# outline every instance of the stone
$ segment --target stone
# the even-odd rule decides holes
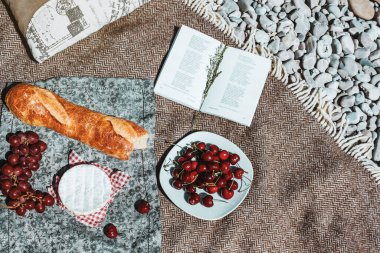
[[[365,102],[365,97],[362,93],[359,93],[355,94],[355,105],[360,105],[360,104]]]
[[[361,103],[363,104],[359,104],[361,105],[359,106],[362,112],[363,112],[367,115],[371,117],[372,115],[373,117],[373,113],[368,103]]]
[[[292,0],[292,1],[296,7],[300,9],[304,12],[306,16],[311,16],[311,9],[305,4],[304,0]]]
[[[312,32],[313,36],[314,36],[318,39],[325,34],[328,30],[328,26],[327,24],[315,23],[313,25]]]
[[[290,48],[295,42],[296,44],[297,36],[295,32],[291,30],[291,31],[284,36],[281,40],[282,43],[284,47],[284,50],[286,50]],[[280,44],[280,48],[281,50],[281,46]]]
[[[373,19],[374,15],[375,15],[375,11],[369,0],[348,0],[350,6],[353,13],[357,16],[365,20],[369,20]]]
[[[313,69],[316,63],[316,57],[315,53],[308,53],[310,54],[305,54],[302,59],[302,64],[303,68],[307,70],[312,69]]]
[[[255,9],[257,15],[260,16],[265,14],[267,10],[263,7],[259,7]]]
[[[277,36],[273,41],[269,43],[268,47],[271,51],[273,54],[277,54],[279,50],[280,40]]]
[[[303,58],[301,57],[305,54],[305,50],[296,50],[294,53],[294,58],[297,59]]]
[[[352,19],[354,20],[351,20],[350,25],[356,29],[358,33],[360,33],[364,32],[364,27],[361,22],[356,19]]]
[[[370,54],[370,50],[367,48],[359,48],[355,50],[355,54],[354,54],[356,59],[368,58],[368,57]]]
[[[370,47],[372,42],[374,42],[371,39],[371,38],[368,33],[364,32],[360,34],[359,39],[359,40],[363,47]]]
[[[343,79],[349,79],[350,77],[348,71],[347,71],[343,69],[338,69],[338,71],[337,71],[339,76]]]
[[[319,4],[319,0],[306,0],[307,5],[312,9],[318,6]]]
[[[280,22],[279,23],[277,27],[277,32],[284,32],[282,33],[287,34],[294,26],[294,25],[292,21],[287,19],[285,19]]]
[[[361,83],[361,88],[365,93],[367,98],[373,101],[377,101],[379,99],[380,95],[380,88],[373,85],[369,83],[363,83],[362,85]]]
[[[310,23],[307,19],[303,19],[299,18],[295,20],[296,25],[295,26],[295,32],[301,34],[305,36],[309,31],[310,29]]]
[[[321,72],[325,72],[329,65],[330,61],[327,59],[319,59],[317,63],[317,69]]]
[[[346,80],[344,81],[340,81],[339,84],[339,88],[344,91],[347,90],[352,87],[354,83],[352,83],[354,82],[350,80]]]
[[[286,51],[282,51],[279,53],[277,55],[282,62],[284,62],[290,59],[294,59],[294,53],[290,50]]]
[[[332,46],[331,44],[332,50],[332,52],[335,54],[341,54],[342,52],[342,46],[339,40],[337,39],[333,39],[332,42]]]
[[[349,112],[348,114],[347,112],[347,117],[346,119],[348,120],[349,124],[355,124],[355,125],[359,123],[360,121],[360,114],[356,112]]]
[[[376,60],[380,58],[380,50],[377,50],[375,51],[371,53],[370,52],[369,60],[372,61]]]
[[[377,75],[372,76],[371,80],[371,84],[373,85],[378,86],[378,84],[380,81],[380,74],[375,74]]]
[[[299,68],[299,66],[295,60],[291,59],[289,60],[284,63],[284,67],[286,68],[288,74],[291,74],[289,75],[296,73]]]
[[[241,12],[243,13],[247,12],[250,6],[252,5],[253,1],[254,0],[241,0],[237,2],[237,3],[239,7]]]
[[[327,83],[331,82],[332,81],[332,77],[331,74],[327,73],[321,73],[315,78],[315,82],[317,86],[318,87],[322,87]]]
[[[380,114],[380,109],[378,105],[376,104],[372,104],[371,107],[371,109],[374,115],[376,116]]]
[[[373,25],[373,27],[367,30],[366,32],[368,36],[369,36],[372,41],[374,41],[379,37],[380,33],[379,27],[374,27]]]
[[[316,51],[317,43],[317,39],[315,37],[311,36],[306,40],[306,43],[305,44],[307,53],[315,52]]]
[[[267,45],[268,41],[269,43],[270,38],[268,34],[264,31],[259,29],[260,30],[257,30],[255,34],[255,38],[256,42],[261,44],[262,45]]]
[[[282,6],[285,2],[285,0],[268,0],[268,4],[274,6]]]
[[[359,122],[357,125],[357,131],[359,132],[366,129],[367,125],[366,122]]]
[[[279,19],[284,19],[286,17],[286,13],[284,12],[280,12],[278,15]]]
[[[330,58],[330,66],[336,69],[337,69],[339,65],[340,59],[339,55],[335,54],[332,54]]]
[[[325,86],[325,87],[330,88],[336,90],[337,90],[339,86],[339,82],[335,81],[334,81],[327,83]]]
[[[317,51],[318,55],[322,58],[327,58],[331,56],[332,52],[332,48],[330,43],[328,43],[328,41],[322,39],[317,42]]]
[[[275,23],[265,16],[260,16],[259,21],[259,22],[261,26],[266,32],[271,33],[276,31],[277,25]]]
[[[328,7],[328,11],[333,14],[336,18],[340,18],[342,15],[341,11],[337,5],[331,5],[329,6]]]
[[[332,67],[328,67],[326,71],[327,72],[334,76],[335,75],[337,74],[337,69]]]
[[[322,89],[321,93],[322,91],[322,96],[323,96],[325,100],[330,101],[334,99],[337,95],[337,90],[330,88],[320,88]]]
[[[345,70],[348,74],[348,75],[352,77],[356,75],[358,72],[358,67],[356,63],[353,59],[348,57],[343,57],[341,64],[344,66],[341,69]],[[339,73],[339,70],[338,71]]]
[[[346,34],[342,36],[340,40],[342,47],[344,53],[349,54],[353,54],[355,49],[354,43],[350,35]]]
[[[354,86],[352,87],[346,91],[347,94],[351,96],[352,95],[358,94],[359,92],[359,88],[358,86]]]
[[[343,96],[340,101],[340,106],[345,107],[343,108],[348,108],[354,106],[355,101],[355,97],[353,96]]]
[[[223,5],[222,6],[223,10],[228,14],[229,14],[235,11],[239,11],[239,7],[235,1],[231,0],[225,0]]]
[[[366,83],[371,81],[371,78],[369,74],[364,73],[360,73],[355,76],[356,80],[361,81],[359,82],[364,82]]]

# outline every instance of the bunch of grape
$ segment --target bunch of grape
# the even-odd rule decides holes
[[[47,148],[47,144],[39,139],[39,135],[31,131],[22,132],[20,131],[15,134],[11,134],[7,139],[11,147],[11,151],[7,155],[7,162],[1,167],[0,182],[0,188],[3,195],[6,196],[6,207],[15,211],[18,215],[23,216],[26,214],[27,210],[34,210],[39,213],[43,213],[46,206],[52,206],[55,201],[53,197],[47,193],[44,193],[38,190],[34,190],[28,181],[32,176],[32,171],[38,170],[40,166],[39,162],[42,158],[42,154]]]

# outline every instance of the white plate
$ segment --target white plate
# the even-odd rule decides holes
[[[79,215],[86,215],[100,210],[108,201],[112,192],[112,187],[111,182],[107,174],[99,168],[93,165],[85,165],[78,165],[70,169],[63,174],[58,186],[59,195],[63,205],[69,210]]]
[[[171,201],[178,207],[189,214],[200,219],[209,220],[216,220],[224,217],[236,209],[242,202],[248,194],[253,178],[253,170],[252,165],[248,158],[239,147],[230,141],[223,137],[213,133],[204,131],[201,131],[190,134],[177,143],[178,146],[174,146],[167,155],[161,167],[159,178],[162,188]],[[242,183],[242,189],[249,189],[241,192],[234,191],[234,196],[231,200],[226,200],[228,203],[217,201],[215,200],[218,199],[225,200],[217,193],[211,195],[214,197],[214,206],[210,208],[205,207],[200,203],[196,205],[191,205],[185,200],[185,191],[175,189],[171,184],[172,179],[171,170],[167,171],[169,167],[167,167],[165,171],[164,166],[176,157],[181,148],[179,146],[183,147],[196,141],[201,141],[207,144],[215,144],[220,148],[239,155],[241,160],[237,163],[247,172],[243,175],[250,180],[244,179],[245,184],[240,180],[235,179],[238,183],[240,189]],[[200,189],[197,189],[197,193],[207,193]]]

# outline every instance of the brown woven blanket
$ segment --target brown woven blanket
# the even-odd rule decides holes
[[[252,188],[247,198],[237,210],[220,221],[206,222],[189,216],[172,204],[165,196],[161,194],[162,240],[162,252],[380,252],[380,191],[366,171],[352,158],[340,151],[335,142],[322,131],[318,123],[304,111],[296,99],[280,82],[270,79],[267,83],[251,128],[247,128],[219,118],[204,115],[195,128],[220,134],[238,144],[254,163],[255,177]],[[139,78],[154,78],[178,25],[184,24],[200,30],[230,44],[227,39],[206,21],[194,14],[179,1],[154,0],[128,16],[120,20],[52,58],[42,64],[35,63],[29,56],[4,6],[0,4],[0,81],[27,81],[40,80],[55,76],[115,76]],[[156,143],[157,158],[158,160],[171,143],[189,132],[193,111],[164,99],[157,98],[157,130]]]

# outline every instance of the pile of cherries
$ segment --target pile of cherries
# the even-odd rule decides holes
[[[181,190],[183,189],[186,193],[188,203],[194,205],[201,203],[206,207],[212,207],[214,204],[214,199],[211,194],[219,193],[221,197],[227,200],[231,199],[234,195],[234,191],[238,190],[238,182],[234,179],[242,179],[245,171],[237,165],[240,160],[239,155],[231,153],[225,150],[221,150],[217,145],[211,144],[206,144],[203,142],[197,142],[183,148],[182,147],[181,154],[172,163],[176,166],[172,171],[173,180],[171,185],[176,189]],[[203,189],[207,194],[201,200],[201,196],[197,193],[197,189]]]
[[[32,131],[22,132],[20,131],[14,134],[9,134],[7,140],[12,148],[7,154],[5,164],[1,167],[0,180],[0,188],[3,195],[6,196],[5,207],[15,211],[18,215],[23,216],[26,214],[27,210],[34,210],[38,213],[43,213],[46,206],[52,206],[55,202],[54,198],[46,192],[45,193],[38,190],[34,190],[28,181],[32,176],[32,172],[38,170],[40,166],[39,162],[42,158],[42,154],[47,148],[47,144],[39,139],[39,135]]]

